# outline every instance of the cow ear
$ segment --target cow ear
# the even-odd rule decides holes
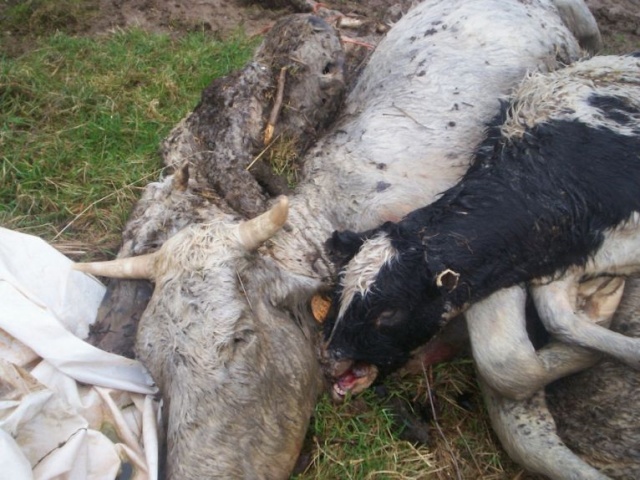
[[[447,292],[451,292],[457,288],[460,274],[449,269],[445,269],[438,274],[436,278],[436,286],[439,288],[444,288]]]
[[[358,251],[366,239],[366,236],[352,231],[346,230],[348,231],[334,231],[332,235],[325,243],[325,250],[330,259],[335,263],[339,265],[346,264]]]

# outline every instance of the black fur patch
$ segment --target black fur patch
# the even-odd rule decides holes
[[[375,364],[385,373],[403,364],[411,351],[428,340],[439,328],[445,313],[486,297],[499,289],[563,271],[573,265],[582,265],[602,245],[605,231],[627,220],[634,211],[640,211],[640,136],[624,135],[612,129],[590,125],[577,121],[555,120],[536,125],[520,138],[510,141],[501,138],[500,131],[507,105],[489,130],[488,139],[479,146],[474,163],[460,182],[432,204],[409,214],[398,224],[387,223],[378,229],[387,233],[399,254],[392,264],[381,269],[369,294],[355,297],[341,321],[336,326],[334,317],[326,323],[327,339],[335,324],[330,348],[348,358]],[[616,97],[591,97],[592,105],[617,124],[616,111],[636,119],[638,113]],[[436,285],[436,277],[448,269],[460,276],[454,289]],[[382,315],[394,317],[394,322],[378,322]]]
[[[637,118],[638,116],[638,111],[631,105],[622,98],[613,96],[593,95],[588,98],[588,103],[602,112],[605,117],[621,125],[627,125],[634,121],[634,113]]]
[[[367,237],[363,234],[359,234],[355,232],[346,230],[348,231],[334,231],[332,235],[325,243],[324,247],[327,254],[333,263],[339,266],[345,265],[357,252]]]
[[[459,292],[455,304],[484,297],[493,291],[528,279],[549,275],[585,261],[602,243],[604,231],[619,224],[640,208],[640,183],[640,137],[626,136],[606,128],[596,128],[577,121],[553,121],[538,125],[524,135],[522,139],[508,143],[496,141],[499,131],[494,126],[491,137],[478,149],[476,161],[460,183],[431,206],[415,211],[402,221],[431,226],[424,234],[428,263],[449,268],[459,273],[473,293],[469,295]]]

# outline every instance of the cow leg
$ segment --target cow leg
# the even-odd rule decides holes
[[[593,54],[597,53],[602,47],[602,39],[595,18],[583,1],[569,0],[553,0],[553,2],[559,10],[560,15],[564,22],[578,40],[581,47]]]
[[[522,287],[516,286],[495,293],[486,299],[473,305],[465,314],[470,337],[472,353],[479,373],[489,386],[501,395],[514,399],[524,399],[529,397],[553,380],[584,369],[594,364],[600,358],[591,352],[581,349],[572,349],[560,344],[549,346],[541,350],[542,357],[535,349],[527,334],[525,309],[526,293]]]
[[[473,355],[479,372],[490,386],[502,395],[515,399],[527,398],[554,380],[590,367],[601,358],[597,353],[578,346],[553,341],[536,352],[527,334],[525,309],[526,293],[521,287],[512,287],[497,292],[488,298],[472,306],[466,313],[467,324]],[[578,277],[574,276],[569,280],[575,291],[574,299],[575,311],[580,307],[589,321],[608,325],[619,303],[623,291],[624,281],[620,278],[598,278],[581,284],[577,288]],[[542,307],[555,316],[552,308],[543,302]]]
[[[550,333],[561,341],[608,354],[636,369],[640,369],[640,339],[629,337],[594,323],[586,313],[577,311],[574,306],[574,300],[577,295],[575,280],[572,276],[568,276],[546,285],[540,285],[532,288],[531,292],[542,322]],[[623,288],[613,285],[612,298],[618,297],[618,302]]]
[[[527,400],[516,401],[503,397],[489,386],[481,377],[479,381],[492,426],[502,445],[512,459],[528,470],[548,476],[551,480],[605,480],[609,478],[586,463],[567,448],[557,434],[555,423],[547,407],[543,389],[537,392]]]
[[[472,352],[478,372],[491,388],[510,398],[525,398],[540,388],[530,389],[529,385],[540,375],[534,348],[528,336],[526,329],[525,307],[526,291],[517,285],[497,292],[470,307],[465,314]]]
[[[520,383],[521,393],[569,373],[568,369],[580,370],[593,364],[599,357],[593,352],[557,342],[553,342],[532,355],[533,347],[528,340],[524,319],[525,291],[519,287],[500,292],[480,305],[472,307],[471,315],[467,320],[477,365],[480,371],[478,357],[488,363],[489,369],[479,375],[479,382],[493,428],[510,457],[527,469],[547,476],[552,479],[603,480],[608,478],[575,455],[558,437],[555,423],[547,407],[544,392],[541,388],[524,400],[514,400],[493,389],[487,378],[495,382],[494,372],[500,372],[499,380],[503,380],[502,375],[518,375],[509,380]],[[624,284],[622,278],[610,279],[596,279],[576,287],[576,310],[579,305],[590,318],[608,325],[620,299]],[[500,347],[509,346],[510,334],[515,341],[514,348],[524,348],[515,358],[500,354]],[[535,374],[529,380],[526,376],[527,372]],[[497,339],[491,335],[500,335]]]

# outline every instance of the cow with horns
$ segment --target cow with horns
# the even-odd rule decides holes
[[[582,54],[577,37],[588,47],[598,48],[600,39],[595,21],[582,1],[427,0],[409,11],[382,40],[345,101],[342,119],[305,155],[303,180],[289,200],[279,199],[268,212],[246,223],[226,211],[207,206],[203,223],[189,225],[149,256],[120,259],[104,268],[92,263],[78,268],[98,275],[153,279],[156,290],[140,322],[135,350],[158,383],[165,403],[169,478],[199,478],[218,475],[228,478],[286,478],[299,449],[315,398],[317,380],[309,302],[313,294],[328,286],[335,270],[322,245],[334,229],[368,229],[386,220],[398,220],[403,214],[432,201],[437,194],[454,184],[468,167],[474,148],[482,141],[485,122],[499,111],[499,97],[510,92],[528,71],[548,71],[578,59]],[[193,193],[184,168],[155,190],[163,207],[180,209]],[[139,228],[150,238],[163,238],[148,225]]]

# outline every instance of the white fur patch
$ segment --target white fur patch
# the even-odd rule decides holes
[[[381,268],[392,261],[397,255],[397,250],[391,245],[391,241],[386,234],[382,233],[365,241],[360,250],[351,260],[346,267],[345,274],[341,280],[342,292],[340,303],[340,308],[337,321],[341,319],[357,293],[365,296],[376,279]]]
[[[603,273],[617,275],[629,275],[636,274],[640,269],[640,212],[633,212],[628,220],[613,228],[606,231],[604,241],[600,248],[596,253],[589,261],[585,267],[586,274],[591,275],[597,275]]]

